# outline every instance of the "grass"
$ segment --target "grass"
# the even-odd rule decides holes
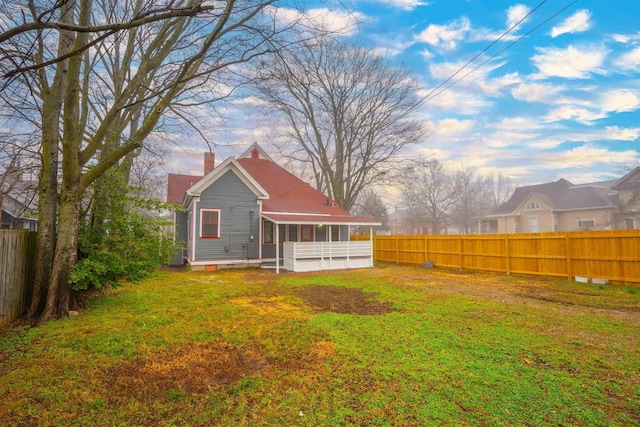
[[[352,425],[589,426],[640,426],[640,294],[635,288],[572,283],[563,281],[470,273],[399,266],[382,266],[368,270],[276,275],[270,272],[248,270],[205,273],[164,272],[139,284],[123,284],[76,316],[32,329],[20,327],[0,332],[0,425],[67,426]]]

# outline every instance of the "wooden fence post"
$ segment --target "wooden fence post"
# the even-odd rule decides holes
[[[395,239],[396,247],[396,264],[399,264],[399,252],[400,254],[399,247],[399,238],[397,235]]]
[[[460,266],[460,270],[463,270],[464,266],[463,250],[462,235],[459,235],[458,243],[459,249],[458,247],[459,252]]]
[[[571,244],[570,237],[569,235],[565,235],[565,248],[566,264],[566,268],[567,276],[568,280],[573,280],[572,263]]]
[[[505,235],[505,259],[506,275],[510,275],[511,268],[510,263],[510,248],[509,239],[508,235]]]
[[[424,240],[425,257],[425,261],[429,261],[429,252],[428,248],[429,242],[428,238],[425,235]]]

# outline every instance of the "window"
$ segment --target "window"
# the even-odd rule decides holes
[[[290,224],[288,228],[288,233],[289,231],[288,237],[289,235],[289,241],[296,242],[298,239],[298,226],[294,224]]]
[[[588,230],[596,228],[595,227],[595,220],[578,220],[578,229],[584,230]]]
[[[340,226],[338,225],[332,225],[331,228],[331,241],[340,241]]]
[[[314,226],[312,225],[301,225],[301,239],[299,239],[303,242],[309,242],[313,241],[313,237]]]
[[[531,202],[527,204],[526,208],[527,210],[531,210],[540,209],[540,207],[538,203],[534,202]]]
[[[264,221],[263,224],[263,240],[264,244],[273,244],[274,242],[274,223],[273,223],[269,221]]]
[[[201,209],[201,218],[200,237],[205,238],[219,238],[219,219],[220,211],[211,209]]]
[[[536,217],[530,217],[529,220],[529,232],[533,233],[537,233],[538,231],[538,218]]]

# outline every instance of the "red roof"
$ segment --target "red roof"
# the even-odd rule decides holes
[[[332,200],[274,162],[265,159],[241,158],[237,162],[269,193],[269,198],[263,201],[263,212],[320,214],[344,216],[350,216],[350,214],[339,207]]]
[[[266,159],[242,157],[236,160],[240,165],[268,194],[268,199],[263,200],[262,209],[263,215],[276,222],[301,223],[348,223],[369,224],[378,222],[372,220],[353,216],[341,208],[332,200],[274,162]],[[204,177],[200,176],[169,174],[167,202],[183,203],[186,191]]]
[[[183,201],[187,190],[201,179],[204,177],[199,176],[176,174],[169,174],[168,177],[167,198],[167,202],[181,204]]]

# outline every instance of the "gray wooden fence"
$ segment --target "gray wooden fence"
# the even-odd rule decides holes
[[[35,267],[35,232],[26,230],[0,230],[0,327],[14,320],[24,313],[29,304],[32,291]]]

